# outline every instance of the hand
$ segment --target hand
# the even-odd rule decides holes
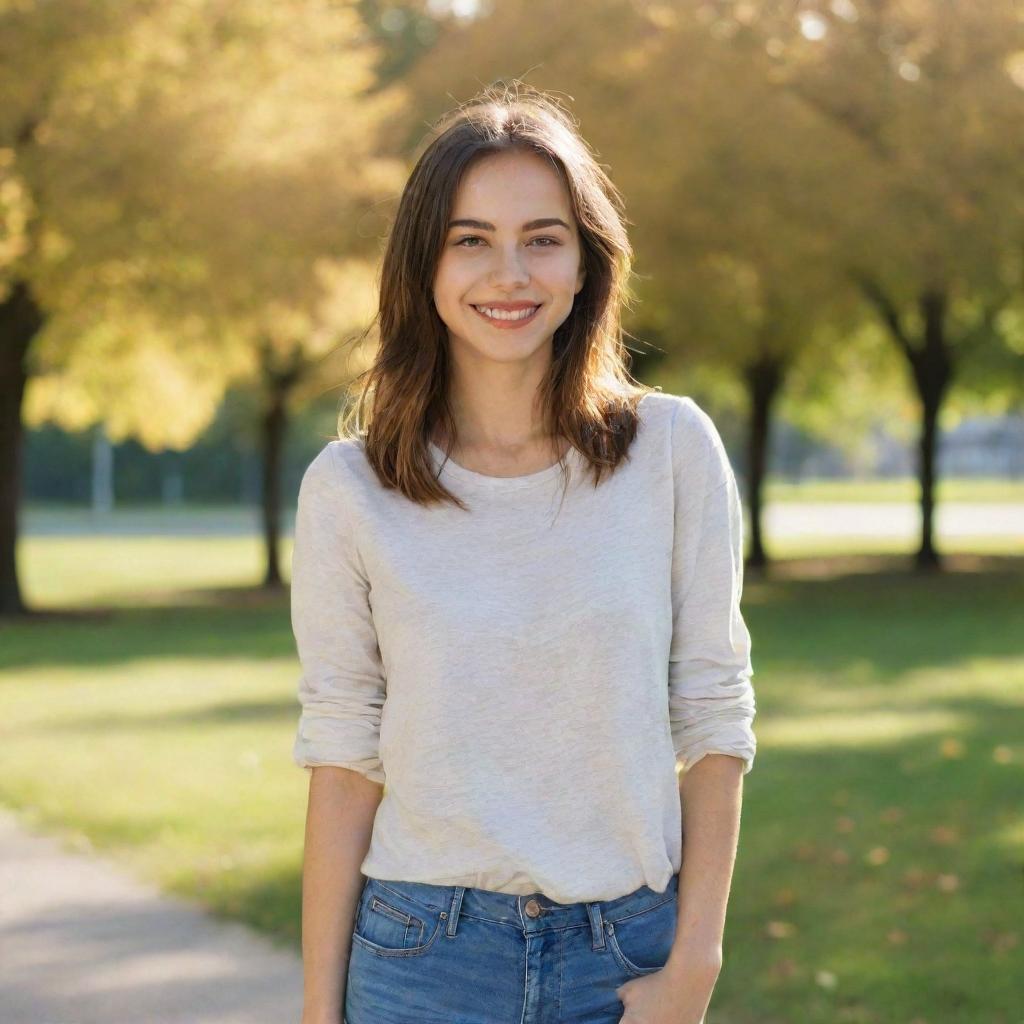
[[[625,982],[615,991],[626,1009],[619,1024],[703,1024],[714,987],[721,969],[721,955],[696,958],[688,954],[685,963],[678,965],[671,961],[663,970]]]

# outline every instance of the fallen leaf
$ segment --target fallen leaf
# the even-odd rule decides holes
[[[902,879],[903,883],[912,888],[918,888],[926,882],[927,878],[927,873],[920,867],[915,865],[907,869],[903,872]]]
[[[855,820],[847,816],[840,816],[835,823],[835,831],[842,833],[847,833],[852,832],[855,828]]]
[[[769,966],[769,974],[777,979],[784,980],[790,979],[798,973],[798,965],[795,959],[787,957],[776,961]]]
[[[954,892],[959,888],[960,884],[959,877],[955,874],[940,874],[937,878],[936,882],[937,888],[944,892]]]
[[[951,759],[955,759],[962,758],[965,753],[965,745],[960,739],[953,737],[948,737],[942,740],[940,747],[941,753],[944,758]]]
[[[765,931],[768,936],[776,939],[789,937],[796,931],[795,926],[790,922],[779,920],[772,920],[767,923]]]
[[[869,863],[876,866],[886,863],[890,858],[890,853],[887,847],[883,846],[875,846],[865,855],[865,860]]]

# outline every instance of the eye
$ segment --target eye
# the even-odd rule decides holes
[[[534,247],[547,248],[562,245],[561,241],[555,238],[548,236],[541,236],[531,240],[531,245],[535,242],[549,243]],[[478,236],[464,236],[454,243],[455,247],[475,248],[480,246],[472,245],[466,245],[467,242],[482,242],[485,240]]]

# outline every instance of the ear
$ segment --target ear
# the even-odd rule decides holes
[[[586,277],[586,271],[582,261],[581,262],[580,269],[577,278],[577,282],[575,290],[575,294],[578,294],[582,288]]]

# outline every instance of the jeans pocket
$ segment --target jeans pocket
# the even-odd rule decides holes
[[[407,957],[423,955],[432,947],[439,934],[446,914],[400,893],[400,882],[394,888],[383,885],[374,878],[368,878],[359,902],[352,938],[354,943],[379,956]]]
[[[606,922],[605,928],[610,948],[624,970],[636,977],[657,972],[665,967],[674,944],[677,920],[677,897],[673,895],[635,914],[628,914],[613,921]]]

